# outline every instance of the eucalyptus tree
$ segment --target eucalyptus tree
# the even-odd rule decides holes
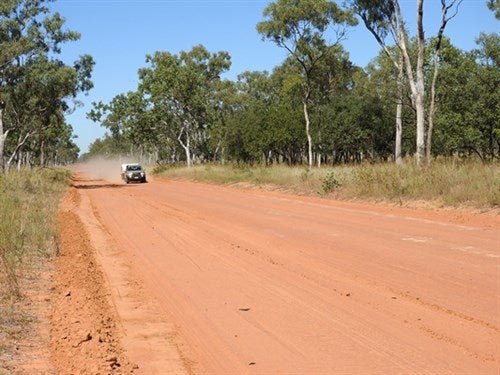
[[[74,141],[75,137],[73,133],[73,128],[65,121],[64,116],[57,116],[52,119],[51,126],[33,137],[32,147],[23,147],[23,149],[16,157],[19,166],[23,164],[28,165],[33,162],[32,157],[38,159],[38,164],[43,167],[54,165],[65,165],[76,161],[78,157],[79,149]]]
[[[62,112],[68,109],[65,99],[76,96],[77,91],[86,91],[91,88],[90,74],[93,62],[89,56],[84,56],[70,68],[53,58],[61,51],[61,44],[79,39],[79,33],[64,29],[64,19],[57,13],[51,13],[47,5],[52,0],[3,0],[0,4],[0,170],[5,166],[4,148],[9,136],[17,138],[17,142],[12,142],[14,156],[33,134],[39,133],[40,129],[32,129],[30,124],[35,124],[43,129],[43,122],[56,112]],[[73,86],[68,88],[68,83],[62,82],[67,79]]]
[[[476,125],[475,127],[481,134],[481,142],[476,146],[481,152],[482,158],[491,160],[500,158],[500,121],[498,121],[498,113],[500,113],[500,35],[497,33],[486,34],[482,33],[476,40],[478,47],[472,51],[477,63],[475,73],[471,79],[467,80],[468,89],[472,90],[476,93],[469,109],[472,113],[471,117],[472,123]]]
[[[367,65],[364,70],[368,75],[368,79],[375,95],[379,98],[384,115],[384,122],[387,124],[392,124],[392,137],[386,141],[392,146],[393,156],[396,164],[402,163],[403,159],[406,155],[414,155],[416,134],[415,127],[415,110],[412,101],[411,91],[405,80],[400,81],[400,70],[396,69],[390,57],[381,49],[378,56]],[[394,126],[394,117],[396,117],[396,126]],[[390,49],[397,49],[397,47],[391,46]],[[414,49],[412,44],[411,49]]]
[[[266,154],[269,149],[269,132],[272,126],[269,116],[269,112],[277,102],[277,93],[270,74],[266,72],[246,71],[238,75],[234,86],[236,91],[232,101],[232,112],[228,119],[228,132],[226,138],[226,144],[228,156],[238,162],[252,163],[266,158]]]
[[[397,41],[401,36],[398,34],[403,30],[396,25],[399,21],[395,15],[394,3],[390,0],[378,0],[374,1],[362,0],[353,0],[351,3],[353,11],[360,17],[368,31],[373,35],[387,57],[392,64],[397,75],[397,88],[395,97],[396,99],[395,137],[394,156],[397,164],[402,164],[402,141],[403,129],[402,124],[403,102],[404,68],[403,54],[400,49],[392,48],[386,44],[386,39],[390,32]]]
[[[217,82],[214,86],[213,101],[213,105],[209,107],[211,120],[209,139],[207,145],[207,160],[209,156],[214,163],[219,159],[224,165],[226,155],[227,145],[227,141],[229,130],[229,123],[231,118],[241,105],[241,98],[235,83],[229,80],[224,80]]]
[[[422,166],[426,157],[430,163],[430,151],[432,139],[435,93],[435,88],[439,67],[439,52],[445,29],[449,21],[457,15],[459,7],[463,0],[440,0],[441,8],[441,20],[434,46],[433,58],[434,70],[431,87],[431,95],[430,106],[427,119],[429,126],[426,135],[425,90],[425,74],[424,70],[426,42],[423,23],[424,11],[424,0],[417,0],[416,14],[417,42],[417,54],[416,63],[412,62],[409,50],[409,32],[398,0],[350,0],[352,8],[363,21],[365,25],[392,61],[398,71],[398,81],[401,82],[403,65],[412,94],[413,103],[416,113],[416,157],[417,165]],[[387,38],[389,34],[398,49],[399,58],[388,49]]]
[[[269,39],[286,50],[293,59],[300,65],[302,72],[302,103],[308,149],[308,164],[310,168],[313,164],[313,151],[312,138],[310,130],[310,118],[309,107],[313,92],[312,77],[315,73],[320,62],[328,53],[331,48],[335,48],[346,36],[346,27],[357,23],[351,12],[340,8],[335,1],[319,0],[278,0],[269,5],[263,12],[265,20],[257,24],[257,29],[264,39]],[[325,40],[327,32],[333,26],[334,41],[330,44]]]
[[[93,107],[87,114],[87,118],[95,122],[98,122],[102,126],[108,129],[112,137],[116,139],[124,138],[129,131],[130,121],[137,114],[131,110],[131,98],[135,95],[134,91],[129,93],[116,95],[109,103],[97,102],[92,103]]]
[[[161,119],[165,126],[171,127],[175,126],[177,133],[177,140],[184,150],[187,165],[191,167],[193,156],[193,143],[197,146],[208,141],[206,137],[208,128],[212,125],[214,109],[218,104],[215,95],[217,88],[221,81],[221,74],[230,68],[230,55],[226,52],[211,53],[204,47],[200,45],[187,52],[183,51],[177,55],[166,52],[158,52],[147,56],[147,61],[151,66],[140,70],[140,88],[148,97],[153,106],[164,113],[173,115],[174,121],[170,118]]]
[[[323,157],[328,151],[324,146],[323,130],[327,127],[335,128],[334,117],[328,121],[324,115],[329,107],[334,107],[336,102],[341,100],[353,85],[353,75],[357,69],[349,59],[348,55],[344,50],[340,44],[334,48],[330,48],[326,55],[319,62],[317,68],[311,78],[312,94],[311,98],[314,105],[314,109],[312,118],[317,120],[313,122],[315,126],[316,145],[314,153],[317,165],[320,168]]]
[[[39,55],[25,63],[23,67],[23,75],[18,78],[15,85],[6,92],[6,108],[8,112],[6,117],[9,131],[17,138],[10,149],[10,157],[7,158],[6,165],[8,167],[29,139],[36,136],[39,141],[38,146],[41,150],[40,155],[42,165],[44,161],[44,147],[51,141],[43,134],[49,134],[51,127],[57,128],[60,124],[64,123],[64,114],[72,109],[73,103],[70,102],[75,99],[79,93],[88,91],[92,86],[90,79],[93,62],[91,56],[82,56],[72,67],[54,59],[50,59],[45,55]]]

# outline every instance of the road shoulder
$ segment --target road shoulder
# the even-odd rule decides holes
[[[162,311],[153,297],[149,296],[141,283],[140,278],[135,275],[128,255],[117,246],[101,224],[99,213],[93,205],[89,195],[81,191],[77,191],[80,201],[75,212],[81,220],[89,238],[90,244],[94,250],[94,255],[105,276],[105,282],[109,288],[110,292],[108,296],[117,315],[121,333],[120,335],[121,343],[128,357],[134,363],[135,373],[150,374],[168,373],[173,374],[187,374],[193,372],[193,364],[183,352],[180,338],[174,325],[169,322],[166,312]]]

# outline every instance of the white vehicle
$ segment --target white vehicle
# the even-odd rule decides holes
[[[134,182],[138,182],[143,183],[147,182],[145,170],[142,168],[140,164],[136,163],[129,164],[121,164],[121,177],[123,181],[127,183]]]

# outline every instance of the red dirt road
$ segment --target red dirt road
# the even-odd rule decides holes
[[[87,215],[93,214],[98,220],[93,224],[84,218],[92,237],[107,235],[107,246],[116,250],[109,253],[98,251],[110,284],[114,302],[123,321],[124,345],[133,361],[150,373],[163,373],[168,359],[161,360],[161,340],[153,344],[148,340],[164,330],[172,372],[223,374],[375,374],[500,374],[500,241],[498,216],[463,216],[340,202],[253,190],[246,190],[180,181],[157,181],[140,185],[125,185],[119,182],[81,179],[75,182],[84,203],[88,203]],[[158,323],[148,321],[148,315],[131,315],[132,308],[122,301],[130,294],[130,285],[140,285],[134,295],[136,307],[148,304],[150,317],[158,317]],[[148,333],[139,333],[146,325]]]

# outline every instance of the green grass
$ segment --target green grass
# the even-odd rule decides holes
[[[68,185],[69,171],[61,169],[36,169],[10,172],[6,174],[0,174],[0,302],[4,299],[19,296],[18,273],[24,263],[35,257],[49,257],[55,253],[57,232],[54,218],[58,203]]]
[[[500,206],[500,163],[484,164],[478,161],[448,160],[437,160],[429,167],[417,168],[412,160],[408,160],[401,166],[397,166],[393,163],[370,164],[315,168],[278,166],[266,167],[255,167],[231,165],[200,165],[189,168],[183,167],[159,167],[154,170],[155,174],[172,178],[180,178],[219,184],[249,183],[258,186],[265,185],[300,194],[318,195],[343,199],[362,199],[391,202],[403,204],[419,201],[429,201],[439,206],[462,206],[485,209],[494,209]]]

